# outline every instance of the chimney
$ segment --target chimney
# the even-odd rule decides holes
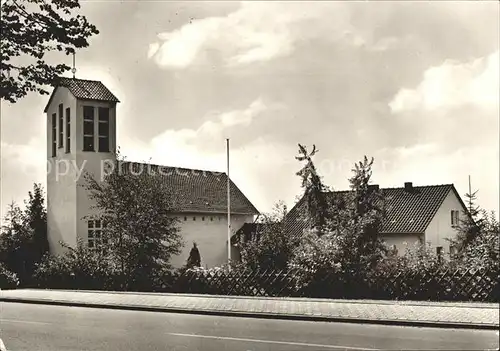
[[[368,185],[368,192],[377,191],[379,190],[379,185],[377,184],[371,184],[373,185]]]
[[[404,185],[405,191],[410,192],[414,191],[413,190],[413,187],[412,182],[405,182]]]

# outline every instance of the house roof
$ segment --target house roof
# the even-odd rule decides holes
[[[226,173],[192,169],[172,167],[133,162],[122,162],[125,171],[139,172],[151,170],[151,172],[157,172],[173,191],[172,191],[174,206],[179,213],[227,213],[227,180],[228,178]],[[259,212],[250,201],[230,179],[230,187],[231,213],[236,214],[257,215]]]
[[[381,193],[386,197],[387,211],[386,216],[382,224],[381,233],[384,234],[424,233],[430,223],[441,205],[448,194],[453,190],[466,212],[466,208],[453,184],[447,184],[445,185],[419,186],[413,186],[411,191],[407,191],[404,187],[398,188],[384,188],[380,189]],[[299,201],[290,211],[287,216],[287,222],[288,229],[291,235],[296,235],[301,234],[308,225],[302,218],[301,214],[305,208],[305,199],[303,196]],[[351,191],[328,192],[329,197],[348,195]]]
[[[61,77],[56,84],[47,104],[43,112],[47,112],[49,106],[58,87],[62,86],[67,88],[75,98],[83,100],[89,100],[113,102],[115,103],[120,102],[118,99],[102,82],[98,81],[71,78]]]

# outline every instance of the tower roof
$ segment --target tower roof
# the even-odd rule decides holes
[[[83,100],[91,100],[113,102],[120,102],[116,96],[100,81],[78,79],[72,78],[61,77],[56,84],[47,104],[43,112],[47,112],[49,106],[58,87],[66,87],[75,98]]]

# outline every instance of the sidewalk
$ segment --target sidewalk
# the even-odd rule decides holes
[[[366,300],[359,301],[288,298],[272,298],[228,296],[174,294],[136,293],[87,291],[47,290],[21,289],[0,291],[0,301],[100,308],[202,314],[228,316],[300,320],[345,322],[434,327],[481,329],[499,329],[499,304],[471,303],[449,303],[380,301]]]

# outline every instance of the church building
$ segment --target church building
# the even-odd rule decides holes
[[[60,240],[71,246],[75,246],[79,237],[91,247],[98,247],[103,224],[97,220],[87,220],[83,217],[90,215],[98,215],[92,207],[92,203],[85,186],[84,171],[90,172],[97,179],[102,179],[103,165],[114,158],[117,144],[116,127],[118,98],[101,83],[103,82],[63,77],[55,87],[45,108],[47,127],[47,156],[48,160],[47,183],[47,210],[48,236],[51,254],[61,254],[64,249],[60,244]],[[181,233],[186,244],[181,254],[172,258],[172,264],[176,267],[182,266],[187,260],[193,241],[197,243],[201,255],[202,265],[209,267],[217,266],[227,262],[227,173],[159,166],[162,170],[161,174],[172,189],[175,204],[180,204],[177,213],[173,214],[179,218]],[[235,184],[230,180],[231,228],[233,235],[247,222],[252,222],[259,212]],[[231,257],[238,258],[238,252],[233,246]],[[129,162],[133,169],[144,165],[139,163]]]

